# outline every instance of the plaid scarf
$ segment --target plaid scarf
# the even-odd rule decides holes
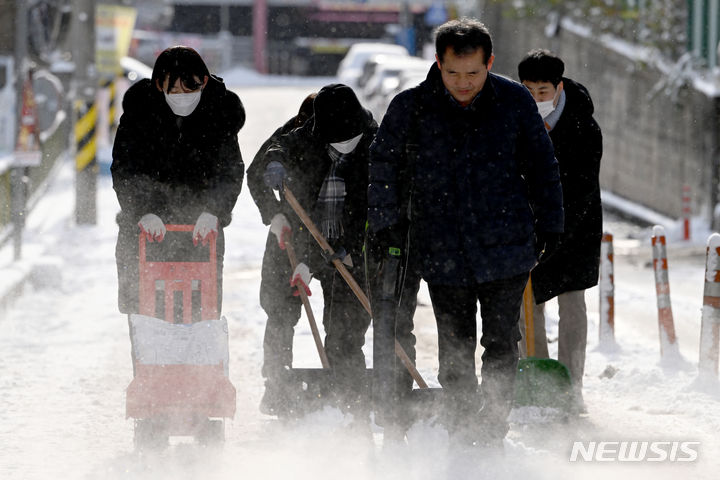
[[[346,193],[344,179],[338,175],[338,170],[347,160],[351,154],[342,154],[328,145],[327,152],[331,160],[330,170],[324,180],[320,190],[316,207],[316,211],[322,233],[325,238],[329,240],[339,239],[343,233],[342,218],[344,207],[344,201]]]

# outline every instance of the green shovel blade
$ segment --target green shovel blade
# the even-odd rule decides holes
[[[572,384],[568,368],[559,361],[552,359],[528,357],[519,360],[515,386],[515,406],[526,406],[551,407],[566,411],[570,408],[572,389]]]

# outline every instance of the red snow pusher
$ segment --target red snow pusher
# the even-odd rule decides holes
[[[228,378],[228,332],[226,319],[218,319],[216,242],[214,236],[204,245],[194,245],[192,239],[193,225],[166,225],[167,232],[163,242],[147,243],[142,233],[139,240],[139,314],[129,315],[135,377],[127,388],[126,417],[135,419],[134,440],[137,449],[167,446],[168,436],[191,436],[203,444],[223,442],[224,438],[224,419],[234,417],[236,406],[236,391]]]

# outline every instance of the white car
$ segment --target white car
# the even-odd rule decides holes
[[[130,83],[134,83],[139,80],[152,77],[153,68],[132,57],[125,56],[120,59],[120,63],[124,76],[128,79]]]
[[[404,46],[386,43],[374,42],[360,42],[352,45],[339,65],[337,72],[338,82],[345,84],[356,90],[358,86],[357,81],[362,73],[363,66],[368,58],[377,54],[385,54],[405,56],[410,55]]]
[[[391,62],[379,64],[376,68],[374,73],[367,81],[362,92],[362,97],[372,112],[376,119],[380,119],[391,99],[390,95],[399,85],[401,75],[406,75],[414,74],[426,76],[433,62],[433,61],[416,57],[409,57],[405,58],[398,58]]]
[[[376,54],[368,58],[363,65],[361,74],[357,81],[357,87],[358,93],[362,93],[370,79],[374,76],[376,71],[383,65],[392,65],[397,63],[398,59],[406,60],[405,59],[415,58],[408,55]]]
[[[403,71],[391,82],[386,80],[383,89],[386,93],[376,101],[374,106],[375,110],[374,114],[377,121],[380,121],[387,109],[392,99],[399,93],[403,91],[416,86],[426,79],[427,75],[427,71],[423,72],[413,71]]]

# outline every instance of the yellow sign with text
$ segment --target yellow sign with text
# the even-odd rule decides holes
[[[137,14],[136,8],[115,5],[99,4],[96,8],[95,16],[96,22],[96,65],[98,72],[102,75],[118,75],[122,73],[120,59],[128,53]]]

